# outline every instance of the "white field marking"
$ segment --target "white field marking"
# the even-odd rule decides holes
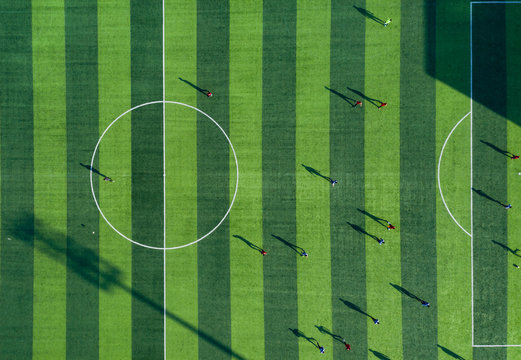
[[[471,256],[471,345],[474,346],[474,282],[473,259],[473,196],[472,192],[473,184],[473,144],[472,140],[473,132],[473,100],[473,49],[472,45],[473,39],[473,28],[472,1],[469,6],[470,8],[470,114],[470,171],[470,205],[471,235],[471,250],[470,248]]]
[[[476,4],[508,4],[512,3],[513,4],[517,4],[521,3],[521,1],[471,1],[470,3],[471,5]],[[520,344],[519,346],[521,346]]]
[[[439,192],[444,205],[446,209],[450,216],[453,220],[467,235],[471,236],[471,234],[460,225],[460,224],[455,218],[448,207],[442,192],[440,177],[441,166],[441,162],[443,155],[445,147],[452,134],[459,125],[470,113],[469,111],[464,117],[459,120],[457,124],[453,127],[446,139],[442,147],[439,158],[438,165],[437,177],[438,183]]]
[[[473,38],[473,26],[472,5],[477,4],[521,4],[521,1],[478,1],[480,2],[471,1],[469,7],[470,5],[470,115],[470,157],[471,181],[470,179],[471,189],[473,186],[473,154],[472,150],[473,118],[473,48],[472,44]],[[474,281],[473,258],[473,211],[472,190],[470,191],[471,207],[471,280],[471,319],[472,329],[471,333],[472,343],[472,347],[484,347],[482,348],[491,347],[521,347],[521,345],[511,344],[504,345],[486,344],[478,345],[474,344]]]
[[[164,359],[167,360],[167,341],[166,310],[167,305],[166,290],[166,134],[166,115],[165,76],[165,2],[162,0],[162,89],[163,125],[163,196],[163,207],[164,205],[163,214],[164,235],[163,248],[163,267],[164,271],[163,276],[163,307],[164,311],[163,318],[163,323],[164,329],[163,333],[164,341]]]
[[[128,237],[115,228],[108,220],[102,211],[97,200],[94,190],[92,178],[92,172],[90,172],[90,180],[91,190],[96,207],[107,224],[117,233],[124,238],[132,243],[146,248],[158,250],[170,250],[183,248],[197,243],[212,234],[224,221],[233,207],[237,195],[239,180],[239,166],[235,150],[228,136],[221,126],[210,116],[201,110],[193,106],[179,102],[158,100],[145,103],[136,106],[124,112],[109,124],[100,137],[95,147],[91,161],[91,167],[93,166],[96,153],[103,138],[109,129],[122,117],[128,113],[141,107],[154,104],[167,103],[181,105],[193,109],[209,118],[220,130],[223,134],[228,142],[233,154],[236,166],[236,181],[234,194],[230,203],[229,207],[224,215],[217,225],[206,234],[203,236],[189,243],[173,247],[156,247],[140,243]]]

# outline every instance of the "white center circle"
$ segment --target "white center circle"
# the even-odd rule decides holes
[[[234,157],[236,168],[236,179],[234,195],[226,212],[216,226],[203,236],[194,241],[183,245],[171,247],[156,247],[144,244],[130,238],[122,233],[116,228],[111,223],[106,217],[100,207],[94,190],[93,181],[93,171],[90,172],[90,185],[94,201],[99,212],[107,224],[117,233],[124,238],[132,243],[146,248],[158,250],[170,250],[183,248],[195,244],[204,239],[214,232],[222,223],[228,215],[235,201],[237,193],[239,180],[239,168],[235,150],[228,136],[221,126],[210,116],[201,110],[193,106],[179,102],[171,101],[164,101],[161,100],[144,103],[136,106],[124,112],[109,124],[100,137],[94,149],[90,165],[92,170],[94,164],[94,160],[100,144],[103,138],[110,128],[121,118],[130,112],[137,109],[148,105],[159,104],[176,104],[193,109],[205,116],[209,119],[218,127],[225,137],[232,151]]]

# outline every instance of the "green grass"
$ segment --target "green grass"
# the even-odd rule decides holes
[[[163,77],[163,2],[69,1],[6,1],[0,5],[0,65],[0,230],[0,357],[47,359],[65,358],[163,359],[165,335],[167,359],[308,359],[312,358],[395,359],[518,359],[519,348],[472,348],[474,344],[520,344],[518,257],[491,241],[519,248],[519,165],[482,142],[519,154],[519,28],[520,5],[473,4],[474,113],[461,123],[445,146],[440,178],[446,203],[463,228],[475,235],[473,240],[450,219],[437,187],[438,157],[449,132],[470,110],[469,3],[449,0],[428,1],[323,0],[317,1],[233,0],[221,2],[181,0],[165,0],[164,73]],[[229,135],[236,151],[240,170],[240,184],[233,209],[218,229],[197,245],[171,251],[145,249],[123,239],[106,224],[93,203],[88,168],[98,137],[115,118],[135,105],[163,99],[163,79],[165,98],[196,106],[214,118]],[[148,246],[178,246],[195,241],[213,228],[227,210],[235,191],[235,162],[225,137],[209,119],[192,109],[170,103],[164,107],[157,103],[123,116],[104,136],[93,164],[97,171],[116,180],[111,184],[93,171],[94,189],[104,214],[120,232]],[[475,187],[501,202],[513,203],[508,212],[497,203],[473,192],[473,230],[471,226],[471,179]],[[397,290],[398,286],[431,303],[431,308],[423,308],[416,299]],[[398,228],[388,232],[375,218],[387,219]],[[367,97],[389,103],[380,111]],[[291,247],[304,249],[310,256],[304,259]],[[345,339],[353,348],[348,354],[340,340]],[[315,346],[318,341],[327,351],[321,356]],[[208,89],[215,95],[209,98],[199,90]],[[381,325],[373,325],[370,315],[380,319]],[[470,156],[471,139],[473,146],[472,180]],[[386,239],[380,246],[371,235]],[[327,178],[339,180],[333,188]],[[358,99],[364,107],[351,106]],[[163,159],[163,129],[166,147]]]

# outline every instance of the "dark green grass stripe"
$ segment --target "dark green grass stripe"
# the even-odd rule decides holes
[[[300,256],[282,242],[271,235],[273,234],[293,244],[296,240],[295,146],[296,106],[295,90],[296,82],[296,1],[265,0],[263,6],[263,117],[262,121],[263,219],[264,246],[269,253],[264,262],[264,277],[265,355],[266,359],[282,358],[287,359],[298,359],[298,338],[287,328],[296,328],[298,324],[297,301],[296,260],[301,261]]]
[[[200,336],[199,340],[199,359],[221,359],[230,358],[231,338],[230,281],[229,221],[225,220],[215,232],[198,246],[198,319],[199,330],[214,337],[223,345],[217,352],[215,347]],[[204,93],[198,92],[198,107],[212,116],[228,134],[229,130],[229,1],[218,1],[197,1],[197,85],[212,92],[214,97],[208,98]],[[215,226],[226,212],[229,204],[229,149],[226,140],[216,127],[204,116],[198,113],[197,122],[197,226],[198,237],[203,236]]]
[[[67,300],[67,358],[98,358],[99,299],[98,292],[99,261],[98,254],[98,212],[93,203],[89,182],[89,172],[78,163],[90,163],[93,148],[98,138],[98,93],[97,70],[97,4],[95,0],[79,1],[80,0],[67,1],[65,9],[66,63],[67,171]],[[88,231],[81,224],[87,225]]]
[[[157,104],[144,107],[132,112],[131,126],[132,178],[132,238],[151,246],[163,247],[164,236],[163,227],[163,151],[162,104]],[[132,250],[132,290],[144,297],[146,301],[133,296],[132,303],[132,357],[138,359],[159,359],[163,357],[163,312],[159,311],[163,306],[163,251],[134,246]],[[144,2],[133,0],[131,4],[131,97],[132,107],[150,101],[162,100],[162,1],[158,0]]]
[[[402,282],[401,286],[414,295],[431,303],[431,308],[422,307],[419,301],[404,295],[402,299],[403,337],[403,358],[437,359],[437,348],[431,344],[437,344],[436,270],[436,169],[435,116],[435,80],[426,73],[425,64],[432,63],[435,59],[426,61],[426,57],[435,55],[433,51],[426,50],[435,46],[435,27],[425,27],[421,19],[435,19],[435,2],[411,0],[402,2],[402,8],[400,99],[401,106],[400,139],[400,191]]]
[[[473,6],[473,88],[474,98],[480,101],[473,101],[473,186],[502,203],[507,203],[507,180],[506,175],[508,158],[480,141],[484,140],[506,151],[507,144],[506,129],[507,123],[502,114],[506,114],[507,99],[506,74],[505,6],[500,4],[488,5],[480,4]],[[507,260],[508,252],[500,244],[507,245],[507,211],[518,210],[506,210],[499,204],[474,192],[473,197],[474,318],[474,344],[506,344],[507,336]],[[497,359],[506,358],[506,348],[495,349],[474,349],[474,357],[480,359]]]
[[[0,3],[0,88],[1,150],[1,231],[0,262],[1,266],[0,309],[0,357],[14,359],[27,359],[32,357],[33,277],[33,242],[34,230],[33,213],[34,209],[33,190],[33,119],[31,1],[4,1]]]
[[[351,105],[333,92],[330,99],[330,168],[331,176],[339,179],[339,183],[331,193],[330,211],[332,304],[333,312],[333,332],[345,336],[351,343],[356,344],[350,354],[358,358],[367,357],[367,317],[349,308],[340,298],[358,306],[362,309],[366,309],[365,249],[367,238],[348,225],[346,221],[364,228],[364,215],[356,209],[364,209],[364,112],[357,108],[353,109]],[[348,93],[346,86],[364,92],[365,18],[353,8],[353,4],[365,9],[365,1],[349,1],[333,0],[331,6],[331,46],[330,59],[331,63],[330,84],[323,84],[351,98],[354,93]],[[344,356],[345,348],[340,342],[335,342],[334,354],[336,359]]]

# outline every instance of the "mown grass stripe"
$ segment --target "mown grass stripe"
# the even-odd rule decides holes
[[[364,7],[366,2],[351,2],[332,0],[331,6],[330,74],[329,84],[323,84],[337,93],[330,92],[330,123],[329,127],[330,175],[339,181],[331,193],[330,202],[331,270],[331,297],[333,313],[333,333],[342,335],[352,346],[350,356],[365,357],[367,353],[367,324],[373,322],[364,315],[346,305],[353,304],[366,312],[366,277],[365,246],[367,238],[345,222],[360,226],[364,223],[364,215],[356,210],[364,205],[364,112],[359,108],[352,108],[352,100],[346,100],[337,94],[352,98],[356,97],[347,87],[363,91],[364,85],[365,31],[365,19],[353,6]],[[341,343],[335,343],[335,359],[344,357],[345,349]],[[328,89],[319,89],[328,93]]]
[[[230,268],[229,221],[227,218],[213,234],[198,245],[198,318],[199,330],[210,335],[223,345],[218,353],[214,346],[201,336],[199,340],[199,359],[218,358],[229,358],[231,345],[230,292]],[[220,124],[224,131],[229,132],[229,1],[211,2],[201,0],[197,2],[197,85],[212,92],[214,97],[209,97],[199,91],[197,102],[199,108],[208,113]],[[198,237],[202,236],[213,228],[227,211],[229,204],[229,185],[231,178],[229,174],[229,146],[224,137],[215,125],[202,115],[198,113],[197,120],[197,221]]]
[[[330,195],[335,189],[324,178],[311,174],[301,164],[319,169],[324,175],[329,176],[329,92],[323,90],[323,84],[329,83],[330,15],[331,17],[330,0],[323,0],[317,2],[297,1],[296,100],[296,191],[297,244],[310,254],[308,259],[300,259],[297,264],[298,316],[298,328],[308,336],[316,338],[325,349],[326,358],[333,358],[333,343],[341,343],[341,339],[332,335],[331,270],[330,227],[329,221],[330,203]],[[319,351],[304,339],[300,339],[299,346],[300,358],[306,358]]]
[[[296,37],[296,1],[280,1],[266,0],[263,5],[262,114],[262,181],[263,225],[264,246],[270,250],[270,255],[265,259],[263,272],[264,284],[265,357],[269,359],[274,358],[296,359],[299,355],[298,350],[299,339],[288,329],[298,327],[296,261],[305,261],[288,244],[296,244],[296,214],[295,203],[296,199],[295,180],[295,141]]]
[[[240,186],[233,210],[230,214],[230,257],[231,261],[230,274],[231,302],[231,343],[234,350],[249,359],[265,357],[264,340],[264,307],[263,264],[264,258],[261,253],[240,239],[243,238],[260,248],[263,248],[262,215],[262,199],[259,195],[262,191],[262,98],[260,94],[262,87],[262,17],[262,2],[251,0],[231,0],[230,5],[230,136],[239,158],[240,172]],[[230,155],[230,197],[235,190],[235,160]],[[271,249],[266,249],[268,256],[272,256]]]
[[[89,171],[79,164],[90,163],[93,148],[98,138],[98,125],[97,26],[97,4],[95,0],[80,1],[74,0],[65,3],[65,28],[67,127],[67,263],[67,358],[97,358],[99,339],[99,281],[98,231],[99,223],[98,212],[93,202],[89,181]],[[97,190],[98,179],[94,177],[94,185]],[[54,241],[53,237],[49,237],[49,241]]]
[[[471,309],[469,305],[471,290],[471,262],[470,246],[471,238],[460,229],[450,217],[438,194],[436,214],[437,285],[438,329],[438,355],[442,360],[452,353],[467,359],[472,357],[471,338]],[[436,85],[436,139],[438,156],[447,137],[458,121],[470,111],[468,95],[455,90],[469,87],[469,48],[464,46],[455,46],[455,44],[468,44],[470,39],[469,24],[469,5],[448,0],[437,1],[436,12],[436,63],[435,72],[437,80]],[[470,230],[470,117],[469,115],[453,133],[444,150],[440,172],[440,179],[445,200],[450,210],[458,221],[469,232]],[[450,87],[440,79],[451,78],[453,82]]]
[[[428,58],[434,54],[435,27],[418,19],[435,20],[435,3],[428,2],[406,1],[401,5],[400,114],[400,198],[402,282],[401,286],[415,296],[431,303],[431,308],[423,307],[418,300],[406,295],[402,297],[403,358],[418,357],[432,359],[437,358],[437,348],[428,345],[437,343],[436,264],[436,167],[435,81],[427,73],[426,65],[436,60]]]
[[[166,236],[167,246],[175,246],[194,241],[197,237],[197,183],[193,180],[197,178],[197,116],[194,110],[183,108],[177,105],[167,105],[166,110]],[[178,79],[179,77],[194,81],[196,77],[197,33],[197,3],[190,0],[165,1],[165,46],[166,66],[165,83],[166,99],[196,106],[196,91]],[[184,249],[168,251],[166,257],[167,309],[197,328],[198,320],[197,244]],[[192,331],[171,316],[167,316],[167,358],[171,359],[198,358],[198,331]]]
[[[509,120],[507,124],[507,147],[517,154],[521,151],[521,128],[512,120],[521,118],[521,112],[517,103],[518,96],[521,92],[521,45],[518,41],[521,29],[519,25],[519,19],[521,15],[521,4],[509,4],[505,15],[506,33],[506,71],[508,75],[507,80],[507,116]],[[517,310],[521,305],[521,301],[518,295],[521,290],[521,285],[519,281],[519,273],[513,264],[521,266],[519,259],[511,255],[507,262],[508,272],[508,307],[507,344],[521,344],[521,330],[518,326],[521,320],[521,315]],[[508,198],[512,203],[521,204],[521,195],[518,190],[520,165],[514,160],[507,165],[508,177]],[[521,231],[521,213],[509,213],[508,222],[508,246],[514,249],[521,247],[518,235]],[[521,357],[521,349],[517,347],[507,349],[508,358],[513,359]]]
[[[30,358],[32,354],[33,328],[33,267],[34,207],[33,192],[34,188],[33,157],[33,91],[31,17],[31,1],[5,1],[0,4],[0,47],[2,55],[0,62],[0,96],[1,172],[1,237],[0,256],[2,267],[0,294],[0,317],[2,321],[0,328],[0,354],[6,358]]]
[[[390,1],[383,5],[380,1],[367,0],[366,10],[372,12],[383,21],[391,18],[392,22],[386,27],[370,18],[366,18],[365,95],[390,104],[379,111],[375,104],[364,100],[365,122],[365,206],[363,210],[382,220],[377,221],[367,214],[364,219],[367,232],[385,240],[382,246],[372,239],[366,239],[367,307],[370,312],[377,313],[382,324],[381,326],[370,326],[368,330],[369,348],[393,359],[403,358],[402,333],[402,294],[390,284],[401,286],[401,273],[400,234],[401,230],[400,211],[400,50],[401,21],[400,10],[401,1]],[[396,226],[395,230],[386,230],[386,220]],[[382,299],[386,299],[383,307]]]
[[[34,209],[36,230],[34,248],[33,353],[33,358],[66,358],[66,251],[56,251],[54,245],[63,250],[66,249],[67,215],[67,162],[65,52],[64,1],[59,1],[32,1],[34,116]],[[43,232],[46,227],[50,227],[59,234],[52,239],[54,244],[47,242],[48,237]]]
[[[155,104],[134,110],[131,117],[132,184],[132,238],[151,246],[164,247],[163,214],[163,104]],[[163,251],[149,249],[138,246],[132,246],[132,290],[141,295],[132,297],[132,358],[160,358],[164,356],[163,294]],[[163,95],[162,80],[163,71],[162,62],[163,51],[162,44],[162,0],[146,2],[133,0],[130,4],[131,36],[131,105],[135,106],[150,101],[162,100]]]
[[[507,74],[506,74],[505,6],[500,4],[487,5],[480,4],[473,7],[473,80],[473,111],[472,115],[473,127],[473,187],[499,202],[493,201],[474,192],[473,203],[474,317],[474,344],[506,344],[507,316],[507,251],[500,244],[507,245],[507,211],[500,203],[507,203],[507,164],[508,158],[480,141],[485,141],[501,149],[506,149],[507,143],[505,114],[507,102],[506,89]],[[474,359],[492,358],[497,359],[506,358],[506,348],[474,348]],[[496,29],[491,33],[490,28]]]
[[[103,359],[130,358],[132,346],[131,282],[131,244],[116,233],[100,218],[100,275],[103,286],[100,292],[99,307],[100,318],[99,331],[99,357]],[[130,2],[119,3],[98,1],[98,43],[99,109],[100,113],[99,130],[100,135],[116,117],[131,107],[130,74]],[[131,179],[130,175],[131,157],[131,114],[118,121],[105,136],[100,146],[98,156],[100,170],[113,179],[115,183],[104,183],[99,192],[99,202],[105,214],[117,229],[127,235],[131,235]]]

